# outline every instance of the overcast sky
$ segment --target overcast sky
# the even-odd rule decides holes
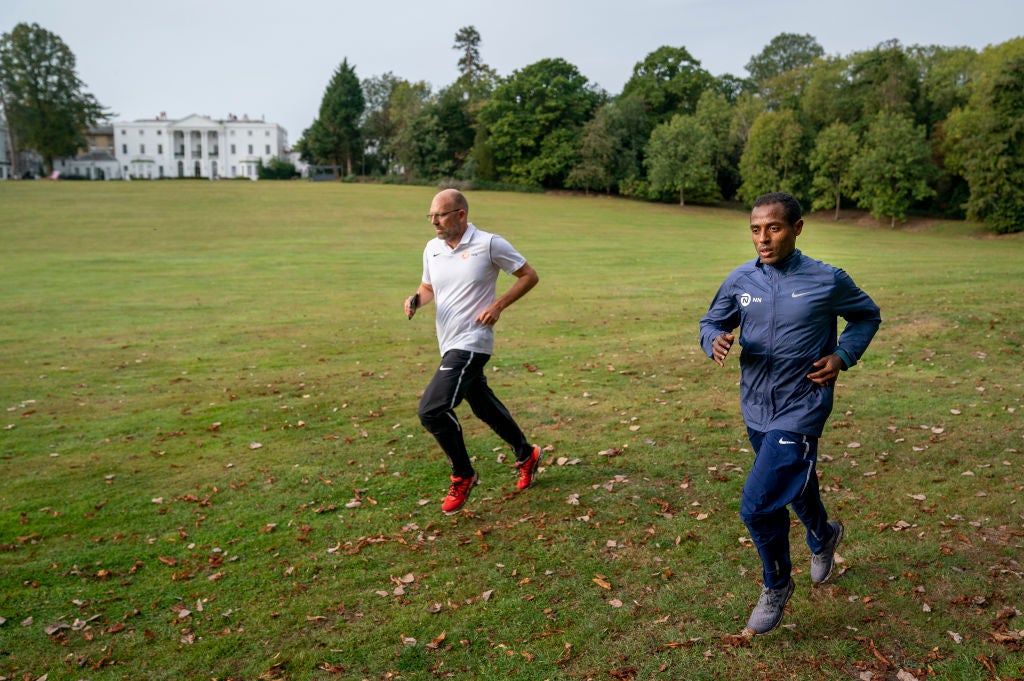
[[[89,91],[120,120],[151,118],[164,111],[172,120],[196,113],[218,118],[245,114],[283,125],[293,145],[316,116],[323,92],[337,66],[346,57],[362,80],[389,72],[411,81],[424,80],[437,89],[456,80],[458,54],[452,47],[457,29],[471,24],[481,33],[481,58],[503,76],[542,59],[560,57],[575,65],[588,80],[614,95],[619,93],[636,63],[662,45],[683,46],[713,74],[746,77],[745,64],[781,32],[813,35],[829,55],[847,55],[895,38],[905,45],[967,46],[978,49],[1024,35],[1024,0],[537,0],[433,0],[102,0],[0,0],[0,32],[7,33],[19,22],[36,23],[59,36],[77,57],[77,71]]]

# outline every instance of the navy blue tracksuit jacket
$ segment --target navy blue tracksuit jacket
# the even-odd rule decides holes
[[[700,323],[700,342],[705,353],[711,358],[713,338],[739,328],[741,379],[741,408],[746,425],[756,431],[783,430],[819,438],[833,406],[834,386],[817,386],[805,377],[813,371],[812,363],[834,352],[842,358],[847,368],[854,366],[865,351],[881,322],[879,306],[842,270],[805,256],[799,249],[777,265],[766,265],[755,259],[735,269],[724,281]],[[848,323],[837,339],[837,321],[840,316]]]

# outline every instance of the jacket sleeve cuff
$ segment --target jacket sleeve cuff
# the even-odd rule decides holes
[[[844,371],[849,369],[857,363],[857,360],[848,352],[844,348],[838,347],[835,352],[843,361],[845,365],[843,368]]]

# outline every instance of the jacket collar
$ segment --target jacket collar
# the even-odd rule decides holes
[[[795,249],[793,253],[792,253],[780,262],[774,265],[767,265],[761,262],[759,258],[755,259],[755,266],[758,268],[764,268],[769,267],[780,273],[785,273],[795,268],[802,255],[801,249]]]

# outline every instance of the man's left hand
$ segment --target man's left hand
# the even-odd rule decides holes
[[[808,374],[807,378],[817,385],[822,386],[832,386],[836,383],[839,373],[844,367],[844,363],[841,357],[837,354],[833,354],[815,361],[812,366],[817,370]]]

